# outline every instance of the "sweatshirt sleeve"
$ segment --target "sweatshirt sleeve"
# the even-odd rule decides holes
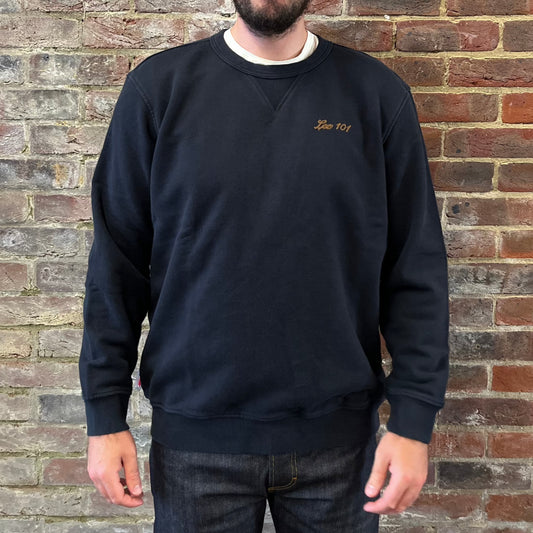
[[[151,110],[130,71],[118,97],[100,155],[95,168],[91,191],[94,231],[94,240],[89,254],[83,311],[84,327],[79,364],[79,373],[87,420],[87,434],[91,436],[117,432],[130,428],[125,420],[132,388],[132,373],[136,365],[141,326],[148,310],[150,298],[150,264],[152,233],[149,180],[151,162],[156,133]]]
[[[401,436],[429,443],[432,435],[436,414],[443,407],[449,369],[448,329],[449,325],[447,256],[425,146],[412,94],[408,89],[393,122],[383,138],[387,178],[388,240],[381,271],[380,294],[380,328],[392,360],[392,370],[385,380],[385,395],[390,405],[390,414],[386,429]]]

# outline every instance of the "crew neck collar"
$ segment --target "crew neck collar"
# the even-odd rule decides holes
[[[224,38],[224,34],[225,30],[221,30],[210,37],[210,42],[213,49],[221,59],[235,68],[245,73],[262,78],[281,78],[294,76],[308,71],[314,68],[324,60],[331,51],[333,43],[317,35],[318,39],[318,44],[314,52],[304,60],[295,63],[265,65],[251,62],[245,59],[231,49],[226,42]]]

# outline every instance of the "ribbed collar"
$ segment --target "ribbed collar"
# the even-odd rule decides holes
[[[319,40],[317,48],[310,56],[303,60],[295,63],[286,64],[266,65],[259,64],[248,61],[233,51],[227,44],[224,38],[224,30],[222,30],[210,37],[210,41],[213,49],[221,59],[235,68],[245,73],[264,78],[281,78],[294,76],[311,70],[320,64],[327,57],[331,50],[333,43],[317,35]]]

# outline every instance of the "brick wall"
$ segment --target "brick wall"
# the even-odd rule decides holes
[[[412,86],[424,132],[449,255],[451,322],[451,371],[446,405],[437,418],[427,483],[415,505],[402,515],[382,517],[382,531],[414,533],[490,532],[525,533],[533,528],[533,362],[533,0],[315,0],[307,17],[309,29],[339,43],[368,52],[390,66]],[[147,463],[150,408],[135,382],[128,418],[138,446],[147,504],[134,510],[111,506],[96,492],[86,473],[84,416],[76,366],[81,339],[83,286],[88,251],[91,243],[90,181],[116,98],[128,71],[150,53],[209,35],[234,23],[231,0],[0,0],[0,397],[0,532],[76,533],[91,532],[149,533],[152,516]],[[386,402],[381,410],[383,424],[389,415]],[[386,371],[390,371],[390,359],[384,347]],[[274,531],[267,515],[265,531]]]

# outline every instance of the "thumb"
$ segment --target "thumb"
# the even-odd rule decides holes
[[[365,487],[365,494],[369,497],[374,497],[378,495],[384,484],[387,476],[389,462],[384,454],[377,453],[376,450],[373,466],[368,480]]]
[[[141,481],[139,472],[136,451],[134,448],[133,452],[130,452],[124,455],[123,459],[123,463],[126,482],[129,491],[132,496],[140,496],[142,493]]]

